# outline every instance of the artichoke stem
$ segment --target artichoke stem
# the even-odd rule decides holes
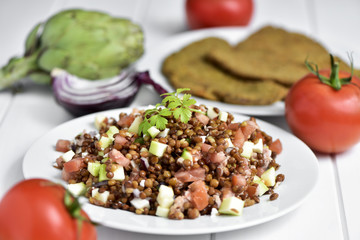
[[[2,90],[13,85],[20,80],[28,75],[30,72],[35,71],[38,69],[36,61],[37,61],[38,53],[39,52],[35,52],[35,53],[29,56],[25,57],[18,58],[18,57],[10,59],[7,65],[3,66],[0,70],[0,90]]]

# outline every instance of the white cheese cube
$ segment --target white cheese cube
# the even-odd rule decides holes
[[[78,183],[72,184],[68,184],[67,188],[73,195],[77,197],[78,196],[82,195],[85,191],[86,189],[86,185],[82,182]]]
[[[100,115],[100,114],[96,116],[95,119],[95,123],[94,123],[97,130],[101,130],[99,129],[103,126],[105,126],[104,119],[105,121],[106,117],[102,115]]]
[[[207,112],[207,116],[211,119],[213,119],[217,117],[218,115],[219,114],[215,112],[213,107],[209,106],[206,108],[208,108]]]
[[[253,152],[259,153],[263,153],[263,142],[261,138],[258,140],[258,144],[257,142],[253,147]]]
[[[137,209],[144,209],[146,206],[146,208],[150,208],[150,205],[149,200],[145,199],[137,198],[135,198],[129,202]]]
[[[113,173],[114,175],[112,179],[116,180],[120,180],[120,181],[125,179],[125,175],[123,166],[118,166],[118,167]]]
[[[219,114],[219,119],[224,122],[226,122],[228,118],[228,113],[226,112],[222,112],[222,110]]]
[[[104,191],[103,193],[99,193],[98,190],[100,189],[96,188],[92,190],[92,197],[105,204],[107,200],[110,193],[108,192],[110,191]]]
[[[243,145],[243,150],[241,154],[239,154],[243,157],[250,159],[250,158],[252,155],[253,151],[254,143],[249,141],[245,141]]]
[[[75,154],[72,150],[70,150],[66,152],[61,156],[64,161],[67,162],[71,160]]]
[[[163,138],[167,137],[168,134],[170,130],[169,128],[166,128],[158,134],[158,137],[165,137]]]

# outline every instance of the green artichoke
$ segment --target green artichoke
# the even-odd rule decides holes
[[[143,43],[144,39],[143,32],[140,26],[127,19],[117,18],[112,17],[104,13],[93,11],[88,11],[77,9],[73,9],[60,12],[53,16],[44,23],[41,23],[35,26],[28,36],[25,43],[25,53],[23,57],[17,57],[10,59],[7,65],[0,69],[0,90],[11,86],[19,80],[27,76],[37,83],[50,83],[50,71],[55,67],[63,69],[76,76],[87,79],[94,80],[108,78],[119,74],[122,70],[141,57],[144,51]]]

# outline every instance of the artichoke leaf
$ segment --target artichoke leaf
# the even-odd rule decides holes
[[[26,49],[24,57],[11,60],[7,65],[0,69],[0,90],[9,87],[17,81],[32,74],[31,78],[36,82],[48,82],[46,74],[50,75],[51,70],[55,68],[61,68],[76,76],[87,79],[94,80],[112,77],[120,73],[123,69],[128,67],[143,55],[144,49],[143,43],[144,39],[143,32],[140,26],[127,19],[113,17],[105,13],[78,9],[70,9],[58,13],[49,18],[46,22],[38,24],[33,28],[26,40]]]

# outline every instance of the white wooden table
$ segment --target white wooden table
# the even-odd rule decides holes
[[[360,206],[359,202],[360,196],[358,175],[360,171],[360,143],[347,152],[337,155],[317,155],[320,167],[320,178],[315,190],[305,202],[296,210],[274,221],[245,229],[223,233],[175,237],[126,232],[101,226],[97,227],[99,239],[217,239],[331,239],[360,239]],[[146,49],[150,48],[168,37],[188,30],[186,24],[183,0],[78,0],[74,1],[66,0],[0,0],[0,66],[4,65],[10,57],[22,54],[26,34],[35,24],[62,9],[76,7],[106,11],[114,15],[129,18],[141,24],[146,34]],[[22,179],[22,160],[26,151],[34,141],[54,127],[73,118],[64,109],[57,105],[49,87],[29,85],[25,88],[24,92],[15,94],[10,91],[0,91],[0,199],[9,188]],[[359,49],[360,37],[360,0],[271,0],[255,0],[256,6],[254,18],[248,28],[252,29],[267,23],[283,26],[291,29],[309,33],[316,37],[338,42],[344,45]],[[159,99],[155,94],[143,87],[131,106],[156,103]],[[264,117],[261,118],[288,130],[284,117]]]

